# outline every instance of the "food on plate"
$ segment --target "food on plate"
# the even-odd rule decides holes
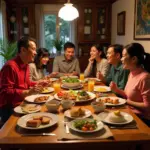
[[[107,92],[107,89],[102,87],[98,87],[96,90],[96,91],[101,92]]]
[[[33,120],[28,120],[26,124],[27,127],[35,127],[36,128],[40,126],[41,124],[41,120],[35,120],[31,119]]]
[[[109,114],[108,116],[110,121],[116,123],[121,123],[126,121],[124,117],[118,109],[117,111],[115,111]]]
[[[50,121],[50,117],[43,116],[42,119],[42,124],[48,124]]]
[[[22,111],[26,112],[30,112],[38,110],[37,109],[37,105],[35,104],[25,104],[21,105],[21,107]]]
[[[48,100],[49,96],[41,96],[36,98],[35,97],[34,102],[44,102]]]
[[[78,101],[83,100],[87,100],[91,98],[89,94],[87,93],[89,92],[83,91],[76,91],[71,90],[67,91],[61,91],[57,93],[57,95],[60,99],[65,100],[74,100]]]
[[[85,100],[90,99],[90,98],[89,94],[85,91],[80,91],[77,93],[78,99],[79,100]]]
[[[77,129],[84,131],[94,131],[97,127],[97,121],[95,120],[90,121],[86,120],[76,120],[74,123],[74,127]]]
[[[98,100],[101,101],[104,103],[117,104],[119,104],[119,99],[117,98],[112,98],[114,99],[110,98],[106,98]]]
[[[50,91],[49,90],[48,87],[44,87],[46,88],[43,88],[42,93],[46,93]]]
[[[70,83],[74,83],[79,82],[79,79],[75,78],[71,78],[70,77],[66,78],[62,81],[65,82]]]
[[[42,124],[43,125],[49,124],[51,119],[52,118],[45,116],[33,116],[31,119],[26,122],[26,126],[29,127],[33,127],[37,128],[38,127]]]
[[[72,108],[70,111],[71,118],[72,117],[80,117],[85,115],[85,110],[81,108]]]

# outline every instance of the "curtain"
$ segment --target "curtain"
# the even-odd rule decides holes
[[[1,39],[6,38],[7,38],[7,33],[6,35],[7,31],[7,27],[6,14],[6,5],[4,0],[0,0],[0,37]],[[0,56],[0,70],[2,68],[3,64],[4,60],[3,62],[3,57]]]

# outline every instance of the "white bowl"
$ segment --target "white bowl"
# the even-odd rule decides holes
[[[57,112],[58,109],[60,105],[60,102],[54,99],[52,100],[50,100],[45,103],[46,106],[49,112]]]
[[[75,87],[79,87],[81,83],[79,82],[72,83],[64,82],[63,81],[63,85],[66,87],[71,88]]]
[[[93,102],[92,101],[91,105],[93,108],[95,113],[98,113],[104,111],[106,107],[104,104],[105,103],[99,102],[95,102],[97,101]]]

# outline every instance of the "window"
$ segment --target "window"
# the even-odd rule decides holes
[[[37,4],[35,8],[36,8],[35,11],[36,17],[35,15],[36,21],[36,31],[37,39],[40,40],[36,42],[38,42],[38,47],[44,47],[48,49],[51,54],[52,58],[53,56],[52,54],[56,55],[56,50],[53,46],[53,39],[54,41],[57,37],[60,40],[64,41],[62,42],[64,43],[68,41],[73,42],[76,46],[76,20],[71,22],[65,21],[59,18],[58,16],[58,12],[62,5],[43,5]]]
[[[45,14],[44,17],[44,35],[45,41],[44,39],[45,46],[50,52],[51,53],[56,53],[56,49],[53,46],[53,39],[54,41],[57,37],[60,40],[64,41],[62,42],[64,43],[71,40],[70,37],[70,22],[68,22],[58,18],[56,14]]]

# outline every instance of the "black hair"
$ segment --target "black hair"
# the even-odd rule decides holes
[[[37,54],[34,61],[35,64],[38,69],[41,69],[40,63],[40,59],[44,57],[48,57],[48,59],[50,55],[47,49],[45,48],[40,48],[37,50]],[[42,68],[46,68],[48,63],[46,65],[42,65]]]
[[[68,48],[74,48],[75,50],[75,45],[71,42],[66,42],[64,45],[64,50],[66,50]]]
[[[129,44],[124,47],[129,55],[131,57],[132,57],[136,56],[138,60],[137,65],[138,66],[143,65],[144,69],[149,72],[150,72],[150,68],[149,65],[148,60],[150,60],[150,54],[146,53],[145,52],[144,48],[141,44],[137,43],[133,43]]]
[[[19,52],[20,54],[21,48],[22,47],[23,47],[27,49],[29,46],[29,41],[33,41],[36,45],[36,40],[28,36],[23,36],[22,39],[21,37],[17,43],[18,54]]]
[[[104,52],[103,47],[99,44],[93,44],[92,47],[94,47],[100,52],[101,52],[100,58],[106,58],[106,56]],[[96,61],[95,59],[93,63],[92,74],[94,76],[96,76]]]
[[[117,53],[121,54],[120,55],[120,59],[122,56],[122,52],[124,47],[122,46],[124,45],[118,44],[112,44],[114,45],[111,45],[107,48],[109,48],[113,47],[114,48],[114,52]]]

